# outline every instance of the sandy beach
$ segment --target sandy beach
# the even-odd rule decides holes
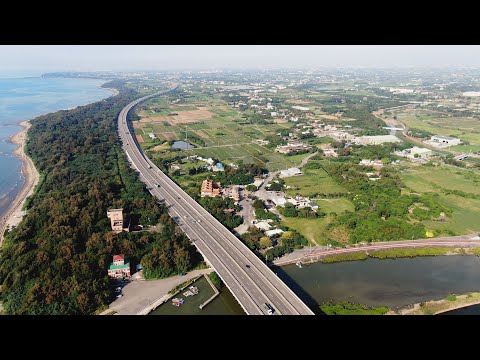
[[[10,141],[18,146],[13,152],[22,162],[22,173],[25,179],[24,185],[21,190],[8,208],[5,214],[5,217],[0,220],[0,246],[3,241],[5,229],[14,227],[20,223],[24,215],[22,208],[25,201],[32,193],[39,180],[39,174],[33,163],[33,161],[25,154],[24,149],[27,137],[27,132],[31,125],[29,121],[24,121],[18,124],[24,128],[21,131],[11,137]]]

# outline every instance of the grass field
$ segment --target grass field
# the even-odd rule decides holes
[[[405,185],[413,191],[419,193],[432,192],[438,194],[440,202],[453,210],[452,218],[448,218],[446,222],[428,221],[422,221],[428,230],[435,230],[439,231],[441,235],[458,234],[456,235],[471,233],[480,230],[480,200],[453,195],[447,195],[443,193],[443,189],[454,190],[460,190],[467,193],[480,194],[480,175],[467,171],[441,166],[443,167],[424,167],[410,168],[408,172],[401,173],[401,178]]]
[[[354,207],[353,203],[349,200],[345,198],[336,198],[334,199],[310,199],[317,203],[322,210],[328,214],[332,212],[339,214],[345,211],[354,211]]]
[[[480,231],[480,200],[474,199],[469,199],[454,195],[440,195],[440,199],[443,204],[453,209],[453,213],[452,218],[443,223],[434,221],[424,221],[425,227],[428,229],[436,230],[442,233],[439,235],[447,235],[451,232],[455,233],[455,235],[467,234]]]
[[[425,111],[418,111],[418,118],[413,112],[405,112],[397,113],[398,120],[405,124],[409,127],[427,131],[436,135],[449,136],[453,136],[469,142],[472,145],[480,145],[480,122],[478,119],[462,117],[442,117],[440,113],[433,112],[424,110]]]
[[[327,215],[326,217],[314,219],[298,218],[285,218],[284,223],[287,226],[297,231],[314,244],[322,244],[325,240],[324,232],[327,225],[332,221],[331,217]],[[319,205],[320,209],[328,214],[332,212],[339,214],[347,210],[353,211],[354,209],[353,204],[348,200],[344,198],[340,198],[336,199],[324,199],[314,200]]]
[[[328,217],[315,219],[297,218],[286,218],[283,222],[285,225],[295,230],[301,234],[314,245],[319,244],[323,244],[325,241],[323,234],[327,225],[330,223],[331,219],[327,216]]]
[[[343,193],[348,191],[344,187],[338,184],[322,169],[308,169],[304,171],[304,175],[297,176],[284,179],[286,184],[286,185],[294,187],[292,189],[288,189],[287,193],[291,195],[299,194],[303,196],[314,196],[318,193],[322,194],[323,193],[327,194],[332,193]]]
[[[462,152],[480,152],[480,145],[458,145],[456,146],[455,146],[448,148],[450,150]]]
[[[457,170],[451,167],[443,166],[436,167],[422,167],[410,168],[407,172],[403,173],[401,177],[407,187],[411,188],[415,191],[419,192],[432,191],[437,191],[440,189],[434,185],[436,185],[449,190],[460,190],[468,193],[479,194],[480,196],[480,175],[466,170]]]

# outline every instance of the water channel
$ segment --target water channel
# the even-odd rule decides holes
[[[439,256],[393,259],[368,259],[364,261],[355,261],[330,264],[316,263],[298,268],[295,264],[273,269],[315,312],[320,304],[328,301],[337,302],[346,301],[375,306],[383,305],[393,309],[411,304],[425,301],[442,299],[451,294],[461,294],[480,290],[480,258],[475,256]],[[221,295],[201,311],[196,303],[189,307],[187,302],[178,309],[169,303],[163,305],[156,310],[157,314],[224,314],[243,313],[228,289],[224,288]],[[473,306],[468,310],[467,308],[455,311],[470,311],[472,313],[480,313],[480,306]]]

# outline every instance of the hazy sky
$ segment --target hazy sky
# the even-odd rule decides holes
[[[258,68],[327,67],[357,67],[460,66],[480,65],[480,46],[404,46],[356,45],[352,46],[316,45],[307,46],[285,45],[228,45],[206,46],[200,45],[104,46],[100,45],[90,46],[78,45],[58,46],[0,46],[0,74],[17,73],[39,73],[51,71],[109,71],[192,69],[227,68]]]

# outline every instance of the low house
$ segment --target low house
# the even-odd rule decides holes
[[[300,110],[301,111],[308,111],[309,109],[308,107],[296,106],[292,106],[292,109]]]
[[[317,210],[319,207],[320,206],[316,203],[314,202],[310,202],[309,201],[308,206],[314,210]]]
[[[221,172],[225,170],[224,167],[225,166],[221,163],[219,161],[216,165],[212,165],[212,171],[215,172]]]
[[[432,156],[433,152],[432,150],[426,148],[422,148],[414,146],[413,148],[402,150],[404,151],[399,151],[395,153],[397,155],[412,159],[418,158],[423,159],[427,158],[431,156]]]
[[[270,230],[273,227],[266,221],[257,221],[259,222],[254,222],[254,226],[261,230],[266,231]]]
[[[223,196],[231,198],[236,202],[239,202],[241,199],[240,194],[240,190],[238,185],[233,185],[224,189],[223,190]]]
[[[386,143],[397,143],[402,141],[397,137],[393,135],[381,135],[377,136],[364,136],[358,137],[354,140],[357,144],[364,145],[378,145]]]
[[[267,200],[267,204],[268,206],[270,202],[272,204],[275,206],[281,206],[283,207],[286,203],[287,201],[285,197],[283,196],[279,196],[271,195]]]
[[[271,230],[265,231],[265,235],[267,235],[269,237],[276,236],[274,235],[279,235],[283,233],[283,230],[279,229],[273,229]]]
[[[108,276],[113,278],[117,278],[130,277],[130,263],[128,262],[125,263],[125,258],[123,254],[119,254],[121,255],[114,255],[113,257],[113,261],[110,265],[108,271]]]
[[[323,148],[323,153],[325,157],[338,157],[338,155],[335,150],[336,149],[330,148],[325,148],[324,150]]]
[[[376,160],[362,159],[359,164],[364,166],[381,167],[383,166],[383,164],[382,160]]]
[[[430,140],[430,143],[435,144],[437,144],[444,147],[457,145],[461,144],[462,141],[460,139],[452,137],[440,136],[432,136]]]
[[[277,146],[275,150],[275,151],[284,154],[289,154],[292,152],[303,150],[307,150],[311,148],[312,147],[308,145],[300,142],[290,142],[286,145]],[[294,134],[289,134],[290,137]]]
[[[295,168],[289,168],[289,169],[281,171],[279,177],[282,178],[296,176],[304,174],[299,170],[301,169]]]

